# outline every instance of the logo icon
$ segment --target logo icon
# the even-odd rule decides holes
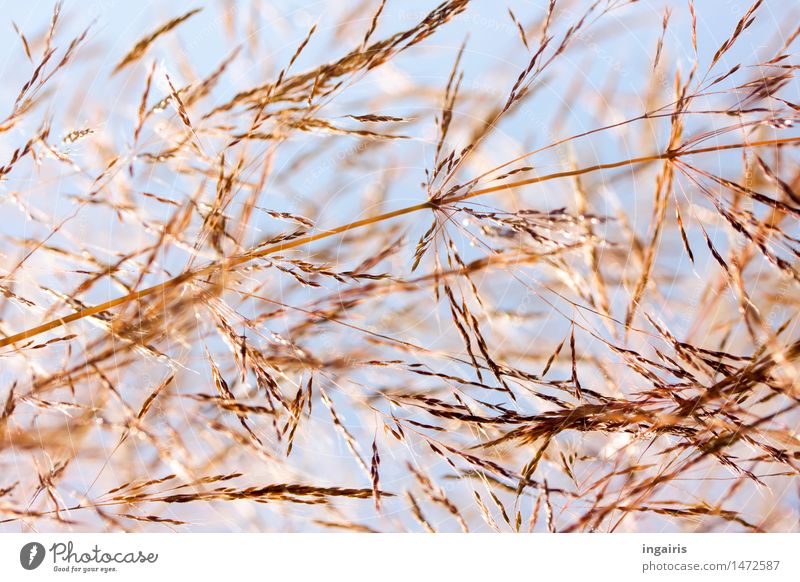
[[[23,546],[20,552],[20,562],[23,568],[27,570],[33,570],[40,566],[45,557],[45,549],[43,545],[37,542],[29,542]]]

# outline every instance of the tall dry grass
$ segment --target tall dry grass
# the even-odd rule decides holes
[[[469,33],[485,25],[467,0],[449,0],[418,14],[383,0],[352,3],[337,22],[313,18],[289,51],[269,48],[266,3],[210,3],[151,22],[131,47],[112,47],[75,5],[57,5],[36,30],[17,26],[4,81],[20,86],[0,122],[3,243],[0,249],[0,520],[5,530],[214,531],[781,531],[798,529],[798,311],[800,190],[796,29],[782,29],[779,2],[738,3],[737,21],[721,43],[702,36],[709,7],[672,2],[653,20],[653,6],[619,0],[541,2],[497,12],[506,64],[476,75]],[[590,69],[620,50],[614,38],[627,23],[647,42],[598,88]],[[436,41],[450,29],[464,42]]]

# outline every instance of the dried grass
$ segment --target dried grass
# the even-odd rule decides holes
[[[235,13],[216,23],[229,41],[204,77],[180,54],[157,67],[154,55],[213,12],[197,8],[155,27],[118,60],[109,81],[137,87],[107,112],[131,137],[121,146],[93,121],[77,124],[64,89],[78,90],[77,66],[109,79],[86,51],[88,28],[65,38],[60,3],[39,38],[13,24],[19,47],[20,88],[0,129],[8,154],[0,169],[5,188],[0,305],[0,521],[8,530],[311,529],[359,531],[797,531],[798,423],[800,200],[794,43],[800,28],[781,36],[770,56],[754,61],[733,61],[748,34],[782,35],[764,15],[764,0],[745,7],[727,39],[706,57],[695,4],[665,10],[655,22],[643,75],[646,109],[620,116],[620,89],[608,86],[595,128],[572,133],[566,110],[585,106],[577,94],[533,132],[533,144],[504,151],[501,139],[519,138],[519,116],[540,106],[542,89],[567,77],[573,57],[605,41],[605,29],[638,10],[630,1],[550,2],[541,10],[507,9],[508,44],[517,69],[503,78],[503,95],[475,90],[468,40],[453,47],[445,65],[430,64],[440,84],[411,77],[408,89],[359,93],[365,79],[395,72],[445,29],[470,28],[468,0],[447,0],[409,25],[391,18],[392,1],[360,4],[363,22],[334,28],[335,51],[315,61],[333,27],[324,20],[304,28],[293,49],[251,83],[235,70],[265,66],[258,32],[238,46]],[[53,216],[35,181],[63,184],[70,212]],[[421,168],[415,203],[399,204],[393,181],[406,185],[396,168]],[[592,157],[586,144],[609,144],[621,139],[627,155]],[[694,61],[686,74],[671,60],[681,42]],[[679,17],[689,20],[687,39],[672,33]],[[111,244],[85,227],[117,233]],[[357,180],[378,175],[380,180],[365,190]],[[259,505],[244,524],[239,509]],[[24,237],[11,215],[25,221]]]

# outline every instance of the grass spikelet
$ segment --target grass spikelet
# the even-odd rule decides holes
[[[148,49],[158,38],[174,29],[179,25],[198,13],[202,11],[202,8],[196,8],[180,16],[167,21],[151,33],[139,40],[115,66],[111,74],[114,75],[134,62],[138,61],[147,51]]]

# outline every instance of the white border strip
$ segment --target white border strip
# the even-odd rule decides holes
[[[609,581],[646,580],[775,580],[799,580],[798,534],[695,534],[691,535],[633,534],[328,534],[0,534],[0,577],[5,580],[95,580],[147,582],[165,580],[217,581],[221,582],[294,580],[311,581],[421,581],[564,580]],[[30,557],[30,543],[41,543],[46,552],[40,566],[28,571],[21,566],[22,559],[37,561],[41,553],[37,548]]]

